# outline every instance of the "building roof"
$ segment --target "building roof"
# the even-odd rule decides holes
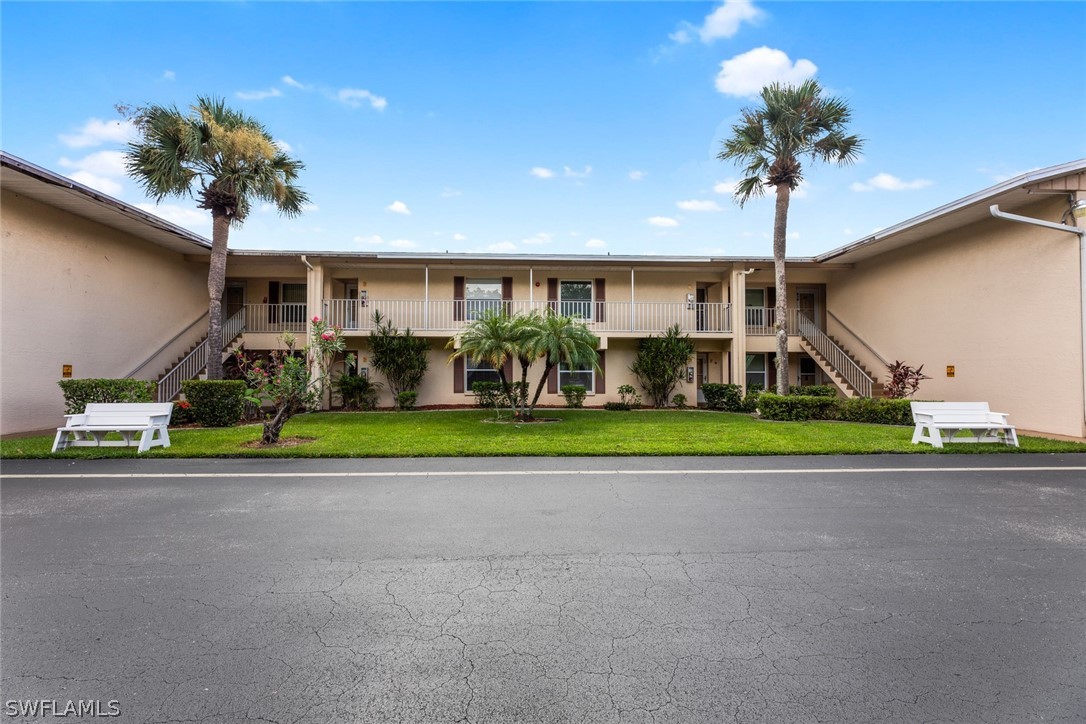
[[[210,254],[211,242],[201,236],[145,211],[0,150],[0,184],[3,188],[48,205],[94,221],[183,254]]]
[[[1032,187],[1047,181],[1067,176],[1086,174],[1086,158],[1025,173],[876,232],[861,239],[815,257],[815,261],[853,263],[905,246],[913,242],[990,218],[989,205],[997,204],[1011,210],[1036,200]]]

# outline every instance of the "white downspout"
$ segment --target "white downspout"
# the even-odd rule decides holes
[[[630,333],[634,332],[636,319],[635,318],[635,282],[635,272],[634,267],[631,267],[630,274]]]
[[[1080,250],[1080,276],[1079,281],[1081,309],[1080,314],[1081,325],[1082,359],[1083,422],[1086,427],[1086,229],[1008,213],[1000,211],[998,205],[994,204],[989,207],[990,213],[994,217],[1016,222],[1034,225],[1078,235]],[[1086,199],[1078,199],[1071,202],[1071,214],[1073,223],[1079,218],[1086,218]]]
[[[425,329],[429,330],[429,308],[430,299],[429,290],[429,266],[427,263],[424,268],[424,305],[423,324]]]

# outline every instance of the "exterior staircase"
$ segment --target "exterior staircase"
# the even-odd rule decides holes
[[[878,381],[879,377],[864,366],[835,338],[828,335],[809,318],[803,314],[797,314],[800,345],[823,371],[848,398],[861,397],[885,397],[885,386]]]
[[[208,355],[208,341],[206,336],[188,352],[181,357],[158,378],[156,401],[167,402],[176,398],[180,392],[183,381],[194,379],[207,367]],[[223,349],[224,351],[245,331],[245,312],[244,308],[223,322]]]

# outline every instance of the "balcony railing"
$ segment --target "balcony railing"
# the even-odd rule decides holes
[[[745,309],[746,334],[753,336],[775,336],[776,307],[749,307]],[[788,322],[787,331],[789,335],[794,336],[799,334],[799,330],[797,316],[798,312],[802,311],[810,317],[812,313],[808,310],[799,310],[793,308],[788,308]]]
[[[375,311],[401,329],[408,327],[415,331],[455,332],[487,312],[503,310],[510,315],[552,309],[557,312],[582,318],[595,333],[660,333],[677,323],[684,333],[731,333],[730,304],[724,303],[571,301],[475,300],[379,300],[326,299],[323,303],[323,314],[329,323],[348,331],[367,331],[373,328],[373,316]]]
[[[246,304],[246,332],[255,333],[277,333],[288,332],[306,334],[307,325],[307,305],[303,303],[282,303],[278,304]]]

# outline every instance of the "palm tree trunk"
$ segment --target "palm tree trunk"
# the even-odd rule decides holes
[[[791,189],[787,182],[776,185],[776,193],[773,246],[775,275],[776,305],[776,321],[775,325],[777,382],[777,395],[788,395],[789,387],[788,339],[788,301],[785,265],[787,228],[787,219]]]
[[[534,395],[525,413],[525,419],[533,419],[534,415],[534,410],[538,402],[544,387],[551,371],[555,365],[549,361],[545,365],[543,373],[536,388]]]
[[[209,310],[207,378],[211,380],[219,380],[223,379],[222,351],[224,346],[222,322],[222,299],[224,291],[229,229],[229,218],[224,212],[213,210],[212,246],[208,278]]]

